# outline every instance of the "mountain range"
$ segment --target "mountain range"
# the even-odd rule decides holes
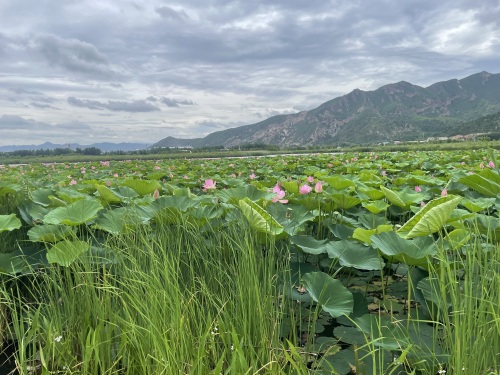
[[[166,137],[150,147],[233,147],[245,144],[271,144],[283,147],[298,146],[365,144],[399,141],[424,140],[433,137],[451,136],[478,132],[473,127],[477,119],[500,112],[500,74],[481,72],[462,79],[454,79],[435,83],[425,88],[403,81],[383,86],[373,91],[354,90],[348,94],[328,101],[313,109],[292,114],[274,116],[258,123],[238,127],[212,133],[203,138],[187,139]]]

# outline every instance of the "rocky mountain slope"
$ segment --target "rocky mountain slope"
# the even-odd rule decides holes
[[[289,146],[360,144],[426,139],[432,137],[451,136],[463,132],[465,123],[500,111],[500,74],[481,72],[459,80],[455,79],[437,83],[425,88],[403,81],[381,87],[373,91],[364,91],[357,89],[348,94],[331,100],[314,109],[293,114],[274,116],[258,123],[211,133],[205,137],[191,140],[168,137],[156,143],[151,147],[208,147],[221,146],[230,147],[251,143],[260,143]],[[476,129],[470,129],[469,133],[474,133]]]

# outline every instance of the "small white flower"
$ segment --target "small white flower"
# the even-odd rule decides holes
[[[234,351],[234,346],[232,344],[230,349],[232,350],[230,351]]]
[[[62,335],[60,335],[54,338],[55,343],[56,342],[60,342],[62,339],[63,338]]]

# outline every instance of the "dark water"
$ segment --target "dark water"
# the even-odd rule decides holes
[[[15,365],[14,358],[12,357],[14,349],[14,344],[7,345],[7,344],[3,347],[4,348],[0,347],[0,375],[18,375],[17,371],[14,371],[16,367]]]

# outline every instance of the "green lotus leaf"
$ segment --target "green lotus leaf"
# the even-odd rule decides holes
[[[153,194],[155,190],[161,190],[162,188],[160,183],[156,180],[146,180],[132,179],[128,179],[123,181],[122,185],[132,188],[138,195],[144,196],[149,194]]]
[[[332,177],[328,177],[324,179],[328,184],[328,185],[336,190],[340,191],[351,187],[356,187],[355,183],[351,180],[338,176],[334,176]]]
[[[27,248],[19,249],[13,252],[7,253],[0,253],[0,274],[8,274],[13,275],[21,273],[26,274],[32,273],[39,265],[47,265],[47,262],[45,258],[45,250],[41,251],[37,248],[31,248]]]
[[[112,190],[116,196],[118,196],[121,200],[125,202],[129,202],[133,200],[139,196],[139,194],[135,192],[132,188],[125,186],[119,186],[117,187],[112,189]]]
[[[80,192],[80,191],[70,188],[62,188],[56,192],[57,197],[58,197],[67,203],[72,203],[78,200],[84,199],[88,197],[88,195]]]
[[[370,247],[347,240],[343,240],[339,241],[332,241],[327,244],[327,250],[329,258],[337,258],[342,266],[351,267],[362,270],[380,270],[384,265],[384,263],[378,255],[377,251]]]
[[[50,209],[40,205],[33,202],[28,201],[18,206],[21,218],[28,224],[32,225],[36,222],[41,222],[46,214],[50,212]]]
[[[291,194],[295,193],[299,193],[299,186],[297,182],[293,181],[284,181],[280,182],[281,185],[287,193]]]
[[[302,278],[304,285],[311,296],[320,306],[334,318],[344,315],[352,314],[354,302],[352,293],[338,280],[323,272],[311,272],[303,275]]]
[[[465,245],[470,242],[471,237],[471,233],[469,230],[463,229],[456,229],[447,234],[444,240],[446,244],[447,244],[449,248],[453,250],[457,250],[461,248]]]
[[[290,239],[291,243],[297,246],[306,253],[316,255],[327,252],[326,244],[329,240],[318,240],[313,237],[305,235],[299,236],[292,236]]]
[[[375,234],[392,231],[394,226],[390,225],[380,225],[376,227],[378,228],[373,229],[369,229],[357,228],[355,229],[352,235],[353,238],[358,240],[368,245],[372,244],[371,243],[371,236]]]
[[[375,347],[379,347],[386,350],[397,351],[403,350],[412,344],[411,343],[406,331],[403,327],[382,316],[378,316],[373,314],[367,314],[354,319],[357,328],[369,337]]]
[[[357,189],[359,192],[361,196],[365,196],[369,199],[376,201],[377,201],[385,197],[384,193],[377,189],[363,185],[362,187],[358,187]]]
[[[67,238],[74,237],[75,233],[71,227],[64,225],[56,225],[47,224],[43,225],[38,225],[30,229],[27,234],[30,240],[34,242],[50,242],[54,243]]]
[[[495,204],[495,198],[485,198],[471,199],[463,198],[460,204],[472,212],[478,212],[486,210],[491,207]]]
[[[404,208],[406,207],[406,204],[399,195],[399,194],[383,186],[380,186],[381,191],[383,192],[387,200],[392,204],[399,207]]]
[[[357,197],[342,193],[338,194],[333,194],[329,196],[334,202],[337,209],[339,209],[346,210],[355,206],[361,203],[361,200]]]
[[[387,210],[387,209],[390,205],[385,202],[385,201],[380,200],[376,200],[368,203],[363,202],[362,205],[365,208],[369,211],[374,214],[378,214],[383,211]]]
[[[117,203],[121,203],[122,199],[110,189],[106,186],[98,184],[96,184],[95,187],[98,193],[98,196],[100,200],[107,204]]]
[[[112,210],[108,210],[96,219],[94,227],[98,229],[103,230],[114,235],[118,235],[131,232],[136,227],[143,223],[143,218],[139,215],[140,211],[131,207],[121,207]]]
[[[265,233],[274,236],[276,236],[283,233],[283,226],[277,221],[266,211],[260,206],[256,203],[251,200],[247,197],[239,201],[239,206],[243,214],[247,219],[251,227],[255,230],[261,233]]]
[[[8,215],[0,215],[0,233],[6,231],[11,231],[17,229],[19,229],[22,225],[22,224],[19,218],[14,214],[10,214]]]
[[[17,192],[21,190],[21,186],[17,184],[12,183],[3,181],[0,181],[0,197],[3,197],[9,194],[16,194]]]
[[[498,194],[500,194],[500,181],[498,177],[495,173],[488,170],[480,174],[482,175],[476,173],[459,178],[458,182],[488,197],[497,197]]]
[[[318,213],[309,211],[305,206],[290,204],[285,205],[278,203],[268,206],[268,212],[284,227],[284,232],[290,235],[294,235],[302,232],[308,223],[313,220],[318,216]]]
[[[88,251],[91,247],[89,243],[79,240],[74,241],[65,241],[59,242],[47,250],[47,260],[51,263],[55,263],[66,267],[70,265],[75,261],[84,253]]]
[[[59,207],[49,212],[43,219],[44,223],[49,224],[62,224],[74,226],[83,224],[95,218],[97,214],[104,207],[95,199],[88,198],[83,200],[79,200],[65,207]]]
[[[372,246],[380,251],[381,253],[390,258],[394,257],[397,260],[409,265],[419,266],[423,266],[427,265],[427,257],[435,255],[438,249],[434,241],[431,237],[424,237],[412,239],[411,240],[402,238],[395,232],[391,231],[373,235],[371,236]]]
[[[55,194],[54,190],[50,189],[35,189],[31,194],[31,200],[36,203],[44,207],[48,207],[52,202],[49,198],[49,197],[54,195]]]
[[[420,236],[426,236],[440,230],[446,223],[452,212],[457,206],[461,199],[462,198],[458,196],[449,195],[435,199],[428,203],[415,215],[409,220],[398,230],[398,234],[407,239]]]

